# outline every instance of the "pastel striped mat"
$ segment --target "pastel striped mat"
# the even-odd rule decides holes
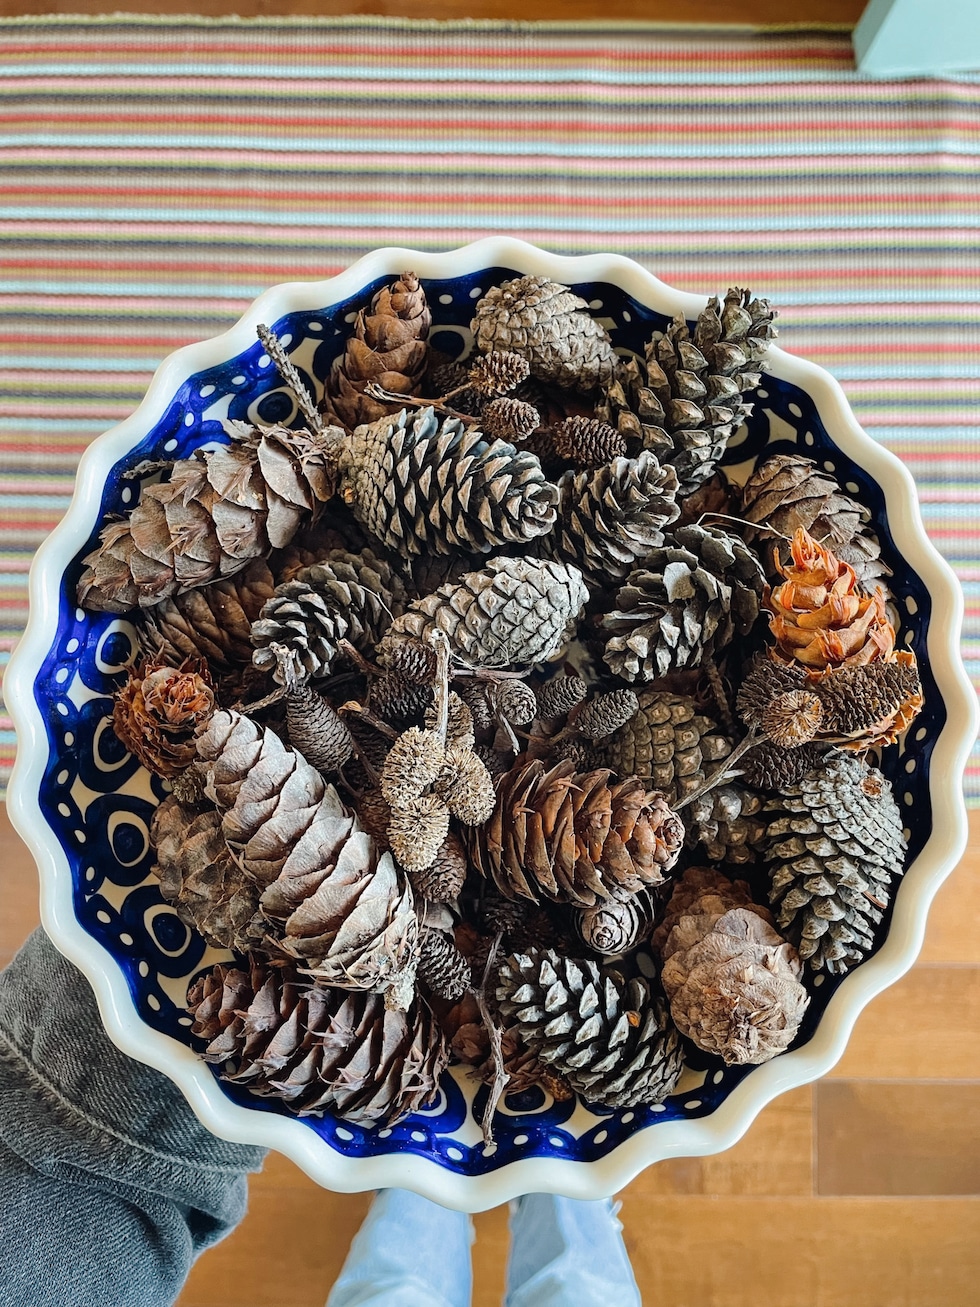
[[[980,182],[980,80],[872,82],[857,78],[845,35],[681,33],[639,25],[421,23],[361,18],[253,21],[117,17],[0,20],[0,335],[0,517],[2,648],[6,657],[24,625],[30,555],[67,506],[77,458],[88,440],[135,407],[155,366],[170,349],[221,331],[269,284],[330,275],[379,244],[447,249],[485,234],[505,231],[564,254],[612,250],[636,258],[674,286],[708,295],[735,282],[768,296],[781,308],[781,344],[834,372],[867,430],[906,460],[918,482],[927,528],[964,583],[967,598],[966,659],[980,681]],[[15,743],[7,720],[0,724],[0,767],[8,770]],[[970,773],[970,797],[980,801],[980,754]]]

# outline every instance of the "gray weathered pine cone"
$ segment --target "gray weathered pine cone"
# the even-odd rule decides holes
[[[150,835],[156,859],[151,872],[159,878],[161,895],[172,905],[183,922],[202,935],[210,945],[245,952],[259,946],[269,924],[259,907],[260,889],[237,865],[222,834],[220,813],[210,805],[204,808],[186,805],[170,794],[154,811]]]
[[[280,1098],[299,1116],[333,1112],[351,1122],[393,1124],[433,1099],[450,1054],[428,1004],[418,997],[407,1011],[392,1010],[378,994],[345,991],[307,982],[293,968],[270,968],[254,957],[247,969],[222,962],[196,980],[188,992],[187,1007],[194,1019],[191,1033],[206,1041],[202,1056],[210,1062],[233,1065],[220,1072],[221,1078],[241,1085],[257,1095]]]
[[[404,585],[388,563],[373,551],[365,549],[359,555],[343,550],[332,550],[316,564],[299,569],[290,580],[278,586],[251,627],[254,664],[264,670],[272,670],[278,681],[284,675],[283,650],[288,654],[289,672],[297,679],[322,679],[330,674],[340,638],[348,639],[357,649],[369,650],[379,641],[394,615],[402,611],[405,597]]]
[[[475,316],[471,324],[477,348],[483,351],[504,349],[526,357],[534,377],[570,389],[588,391],[611,380],[618,360],[607,332],[588,312],[588,303],[565,286],[542,277],[525,276],[510,280],[490,289],[477,303]]]
[[[573,1089],[587,1099],[615,1108],[659,1104],[674,1091],[683,1066],[680,1039],[667,1014],[665,1002],[652,994],[648,981],[638,977],[628,981],[614,972],[604,972],[591,961],[565,958],[551,950],[512,955],[499,966],[496,992],[497,1004],[506,1021],[516,1029],[524,1044],[568,1080]]]
[[[743,894],[710,869],[690,868],[675,891],[683,901],[678,909],[667,908],[671,928],[663,933],[661,981],[668,996],[675,1026],[701,1049],[722,1058],[729,1065],[762,1064],[790,1046],[797,1034],[810,998],[800,981],[803,966],[795,949],[774,930],[768,909],[744,901]]]
[[[581,569],[588,584],[600,590],[625,579],[655,547],[664,544],[664,528],[677,518],[676,477],[672,469],[662,467],[653,453],[643,450],[636,459],[618,457],[596,469],[565,472],[557,482],[560,496],[556,531],[542,540],[538,548],[549,556],[573,563]]]
[[[337,421],[349,431],[361,424],[374,421],[392,411],[393,404],[366,394],[368,385],[375,383],[396,394],[415,395],[428,361],[428,336],[432,318],[424,291],[415,272],[406,272],[393,283],[379,290],[373,297],[369,309],[358,313],[344,352],[337,357],[326,380],[321,409],[329,420]]]
[[[489,440],[477,427],[426,408],[399,413],[356,428],[339,456],[340,492],[358,519],[377,539],[396,552],[408,555],[462,551],[486,553],[503,544],[526,544],[551,530],[556,520],[557,488],[546,479],[536,455],[503,441]]]
[[[229,445],[201,451],[172,465],[168,480],[145,487],[138,504],[124,521],[110,523],[100,532],[100,546],[86,557],[78,589],[78,604],[89,610],[121,613],[149,605],[242,571],[250,562],[288,544],[301,524],[313,520],[334,490],[334,458],[342,432],[336,427],[316,435],[280,427],[259,430],[239,423]]]
[[[712,296],[691,331],[682,317],[675,318],[666,331],[653,334],[642,359],[632,358],[619,364],[614,380],[608,385],[596,415],[616,426],[627,439],[630,452],[647,447],[676,469],[682,497],[692,493],[713,474],[729,442],[753,406],[744,397],[758,385],[769,341],[775,336],[774,311],[766,300],[752,299],[747,291],[731,288],[722,303]]]
[[[835,754],[799,782],[767,801],[763,810],[768,824],[764,857],[770,876],[769,896],[778,926],[811,969],[839,976],[861,961],[874,949],[877,929],[888,906],[894,881],[903,874],[906,843],[900,811],[889,782],[880,772],[852,754]]]
[[[647,777],[675,805],[685,798],[722,765],[734,747],[732,741],[711,718],[700,712],[692,697],[653,689],[640,692],[638,712],[602,745],[606,764],[620,774],[636,774]],[[754,861],[765,834],[765,821],[760,817],[761,800],[736,777],[732,777],[711,789],[683,810],[687,847],[702,845],[711,860],[741,863]]]
[[[761,567],[750,549],[737,537],[720,528],[691,525],[674,531],[663,546],[653,550],[617,591],[616,607],[604,616],[601,627],[608,634],[603,658],[613,672],[630,681],[654,680],[673,671],[699,666],[705,657],[749,631],[757,618],[765,582]]]
[[[153,657],[164,657],[175,666],[188,657],[205,658],[212,673],[217,675],[248,664],[252,658],[251,626],[274,591],[273,573],[265,559],[255,559],[242,570],[227,578],[174,595],[145,610],[140,631],[140,643]]]
[[[777,584],[781,577],[771,562],[773,546],[781,536],[789,540],[801,525],[817,540],[855,568],[860,586],[870,592],[892,573],[881,557],[880,543],[868,526],[870,511],[842,491],[834,476],[808,458],[793,454],[776,454],[760,462],[741,490],[737,514],[748,522],[772,528],[776,536],[748,526],[744,534],[746,541],[757,544],[761,556],[766,562],[770,580]]]
[[[404,637],[424,642],[429,632],[442,629],[449,640],[453,655],[471,667],[498,668],[548,661],[566,645],[569,631],[577,622],[589,596],[578,568],[567,564],[520,558],[499,558],[490,561],[484,569],[464,575],[458,582],[447,584],[412,604],[392,623],[378,648],[378,660],[384,663],[389,647]]]

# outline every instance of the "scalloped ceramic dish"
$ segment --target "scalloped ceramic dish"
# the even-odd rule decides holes
[[[536,1090],[503,1101],[495,1148],[485,1147],[479,1125],[486,1089],[475,1093],[460,1071],[446,1074],[437,1102],[393,1128],[365,1128],[328,1117],[297,1119],[282,1106],[220,1082],[193,1050],[182,1005],[188,978],[225,955],[207,947],[162,900],[150,870],[149,819],[164,790],[121,747],[111,729],[111,694],[135,651],[135,630],[126,620],[79,611],[73,598],[81,564],[107,513],[123,514],[138,496],[138,482],[122,476],[141,460],[183,457],[205,442],[224,439],[224,418],[290,423],[296,408],[254,335],[259,321],[273,326],[308,379],[320,383],[343,344],[352,314],[380,284],[410,267],[422,276],[433,311],[433,344],[454,355],[469,347],[472,306],[485,288],[510,276],[535,273],[572,285],[608,328],[616,345],[640,351],[650,333],[679,311],[694,317],[704,300],[674,291],[619,255],[560,258],[514,240],[492,238],[443,254],[384,248],[329,281],[280,285],[262,295],[235,326],[217,338],[179,350],[161,364],[138,411],[94,442],[81,460],[73,502],[64,520],[39,550],[31,574],[31,620],[7,675],[7,699],[18,730],[19,752],[8,800],[12,819],[39,862],[43,923],[54,942],[91,979],[109,1035],[125,1051],[176,1080],[199,1117],[218,1135],[283,1151],[323,1186],[344,1192],[400,1185],[454,1207],[478,1211],[528,1191],[556,1191],[580,1198],[608,1195],[659,1158],[714,1153],[733,1144],[772,1097],[823,1075],[840,1057],[857,1016],[872,997],[909,969],[920,947],[930,900],[964,848],[966,827],[960,777],[975,730],[976,705],[957,652],[962,600],[954,577],[924,536],[911,477],[901,464],[860,430],[837,383],[822,369],[775,349],[752,416],[728,453],[731,465],[792,448],[817,459],[869,508],[892,571],[902,644],[916,650],[924,682],[925,708],[905,739],[882,756],[909,831],[909,864],[876,952],[844,979],[818,988],[796,1047],[760,1068],[726,1068],[706,1057],[687,1066],[678,1092],[657,1108],[587,1110],[581,1103],[555,1103]]]

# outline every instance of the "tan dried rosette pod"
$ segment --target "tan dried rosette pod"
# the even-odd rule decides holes
[[[552,766],[521,754],[512,769],[498,782],[496,807],[488,822],[470,832],[470,862],[508,898],[545,899],[585,908],[608,898],[630,896],[646,886],[660,885],[679,854],[685,836],[682,822],[659,792],[649,790],[636,776],[617,781],[607,768],[577,774],[574,763],[566,759]]]
[[[220,1076],[262,1096],[278,1097],[301,1116],[334,1112],[352,1122],[393,1124],[433,1098],[448,1060],[448,1049],[428,1004],[418,997],[406,1012],[391,1010],[378,994],[345,991],[309,983],[292,968],[270,968],[253,956],[248,968],[222,963],[197,979],[188,992],[187,1007],[194,1019],[192,1033],[207,1042],[202,1054],[208,1062],[234,1064]]]
[[[208,769],[206,792],[222,812],[222,832],[243,869],[262,887],[261,908],[277,927],[265,941],[266,949],[299,961],[308,973],[338,987],[391,991],[391,1001],[404,1007],[410,998],[418,959],[418,924],[411,890],[388,853],[383,853],[320,773],[272,732],[237,712],[219,711],[199,740],[199,754]]]
[[[772,657],[815,669],[866,664],[889,656],[894,648],[895,632],[887,617],[884,596],[880,590],[869,596],[859,589],[855,569],[815,541],[802,526],[793,534],[790,564],[776,563],[784,582],[764,592],[763,605],[770,611],[770,628],[777,644]]]
[[[734,886],[711,868],[690,867],[676,889],[680,903],[669,906],[667,920],[654,937],[662,941],[662,983],[670,1000],[672,1017],[678,1029],[703,1050],[721,1057],[728,1065],[761,1064],[789,1047],[797,1033],[810,998],[799,979],[804,967],[795,949],[775,931],[768,909],[746,900],[744,883]]]
[[[353,335],[348,339],[344,353],[337,358],[326,381],[321,410],[328,419],[338,421],[349,430],[363,423],[372,422],[390,412],[394,405],[364,393],[372,382],[397,395],[416,395],[428,358],[427,338],[431,324],[431,315],[424,290],[415,272],[406,271],[393,283],[375,293],[368,310],[357,313]]]
[[[252,561],[288,544],[301,524],[313,520],[334,491],[333,454],[342,431],[337,427],[313,434],[278,426],[260,429],[237,423],[230,443],[217,449],[197,450],[191,457],[174,462],[167,480],[145,487],[139,503],[125,520],[108,524],[100,534],[100,546],[86,557],[78,589],[78,604],[89,610],[121,613],[146,606],[241,571]]]
[[[145,661],[130,671],[128,680],[114,697],[113,728],[120,740],[142,764],[157,775],[173,778],[186,769],[197,757],[195,732],[206,725],[215,707],[215,698],[207,668],[201,659],[187,659],[177,667]]]

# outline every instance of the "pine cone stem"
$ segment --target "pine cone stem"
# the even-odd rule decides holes
[[[449,705],[449,669],[451,653],[448,639],[443,631],[436,629],[428,634],[427,642],[435,649],[436,657],[435,700],[435,723],[433,728],[441,745],[445,747],[447,736]]]
[[[724,781],[735,765],[743,756],[764,739],[769,738],[766,732],[754,729],[738,744],[717,769],[708,776],[703,783],[678,802],[673,804],[674,811],[678,811],[689,805]]]
[[[457,387],[438,398],[417,397],[397,394],[387,390],[377,382],[368,382],[364,391],[370,398],[404,407],[430,408],[458,420],[467,425],[475,425],[480,421],[479,417],[456,410],[447,404],[447,400],[470,389],[469,383]]]
[[[503,1095],[510,1077],[506,1069],[501,1030],[490,1008],[487,997],[491,981],[495,974],[495,962],[502,938],[503,932],[498,932],[489,950],[480,985],[476,988],[475,995],[480,1014],[488,1034],[493,1078],[481,1125],[485,1141],[488,1146],[494,1146],[492,1122],[498,1103]]]

